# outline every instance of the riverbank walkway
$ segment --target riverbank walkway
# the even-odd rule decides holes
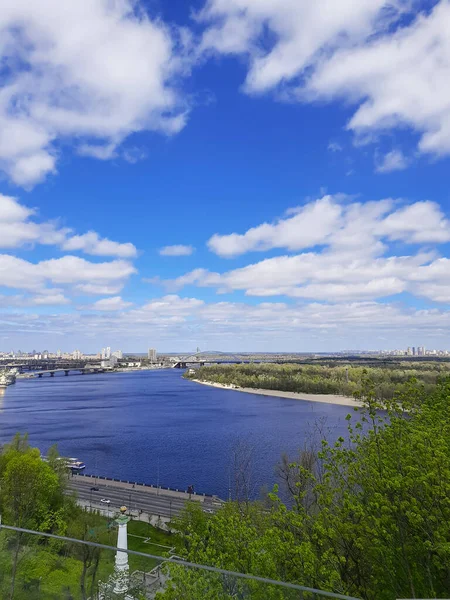
[[[147,485],[136,482],[128,482],[91,475],[74,474],[70,476],[68,483],[68,492],[75,492],[80,503],[93,509],[108,511],[116,511],[122,506],[126,506],[131,511],[140,515],[170,520],[174,516],[180,514],[187,502],[191,501],[200,503],[203,509],[207,512],[213,513],[221,507],[222,502],[218,497],[198,494]],[[110,501],[102,503],[101,499]]]

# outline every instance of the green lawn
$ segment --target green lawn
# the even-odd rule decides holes
[[[20,600],[29,600],[34,598],[51,599],[59,598],[70,589],[71,597],[77,600],[81,599],[80,588],[80,577],[82,570],[82,563],[71,548],[54,541],[46,542],[31,537],[29,546],[26,535],[23,540],[19,563],[15,599]],[[128,549],[163,557],[168,556],[168,550],[175,545],[175,536],[155,528],[147,523],[131,520],[128,525]],[[9,589],[11,573],[11,552],[8,546],[8,534],[0,531],[0,598],[6,597]],[[95,529],[95,538],[101,543],[115,547],[117,541],[117,528],[111,525],[111,520],[105,517]],[[115,551],[102,550],[96,580],[106,581],[114,569]],[[137,570],[148,572],[160,563],[160,561],[139,556],[129,555],[130,572]]]
[[[138,521],[131,521],[128,525],[128,549],[164,557],[168,556],[168,550],[175,545],[175,537],[171,534],[155,528],[147,523]],[[148,571],[159,564],[159,561],[131,555],[129,558],[130,568],[131,571],[138,569]],[[147,543],[146,539],[150,540]]]

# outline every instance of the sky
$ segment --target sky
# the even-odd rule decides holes
[[[0,350],[53,350],[95,352],[106,346],[126,352],[143,352],[151,346],[162,352],[191,352],[195,350],[315,352],[398,348],[423,345],[429,348],[450,348],[450,71],[450,0],[109,0],[2,0],[0,7]]]

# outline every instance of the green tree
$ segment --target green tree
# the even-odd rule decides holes
[[[39,531],[60,531],[65,521],[64,495],[58,475],[53,471],[50,465],[41,460],[39,450],[30,448],[26,437],[16,436],[11,444],[7,446],[2,453],[0,464],[0,503],[2,518],[5,523],[12,524],[18,527],[32,529]],[[12,536],[13,540],[11,582],[9,594],[10,599],[14,597],[15,582],[23,538],[23,534],[19,532]]]

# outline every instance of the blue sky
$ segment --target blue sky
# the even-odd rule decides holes
[[[0,8],[0,219],[0,349],[81,349],[89,353],[107,345],[127,351],[142,351],[151,346],[161,351],[226,350],[316,351],[405,347],[412,344],[448,349],[450,321],[450,205],[448,183],[450,144],[450,49],[445,25],[450,21],[450,2],[383,1],[317,0],[213,0],[192,2],[84,0],[61,5],[55,0],[43,0],[31,8],[25,0],[5,0]]]

